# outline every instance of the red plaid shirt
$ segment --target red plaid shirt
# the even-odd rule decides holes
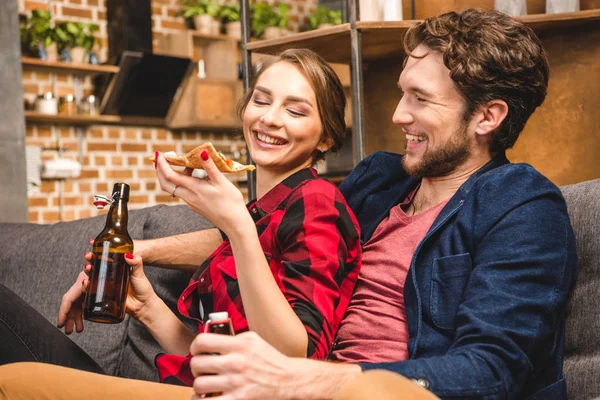
[[[316,171],[311,168],[298,171],[276,186],[258,201],[250,204],[248,208],[255,222],[260,241],[268,264],[279,287],[306,329],[309,338],[307,352],[308,357],[319,359],[326,358],[347,307],[357,279],[361,263],[361,249],[358,223],[339,190],[331,183],[318,177]],[[236,334],[248,330],[248,323],[245,316],[239,289],[235,264],[229,240],[226,239],[200,267],[179,299],[178,310],[184,316],[198,320],[198,331],[202,333],[209,312],[228,311]],[[190,356],[185,357],[168,354],[157,355],[156,362],[161,382],[192,385],[193,379],[189,366]]]

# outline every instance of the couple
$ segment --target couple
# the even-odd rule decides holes
[[[212,254],[235,259],[235,271],[226,266],[221,272],[237,278],[250,332],[233,337],[205,334],[188,336],[174,353],[184,355],[169,365],[186,366],[162,378],[178,377],[190,365],[195,399],[219,391],[224,399],[313,399],[334,398],[346,384],[366,378],[365,370],[384,369],[413,380],[405,390],[420,389],[412,398],[471,398],[484,399],[567,398],[562,362],[566,300],[577,274],[574,239],[560,190],[529,166],[510,164],[503,153],[514,144],[530,115],[544,101],[548,82],[548,63],[540,41],[529,28],[499,12],[467,10],[431,18],[411,28],[404,39],[407,57],[398,82],[400,100],[392,118],[408,138],[404,156],[379,151],[362,161],[339,187],[360,226],[362,265],[359,273],[360,246],[354,250],[355,220],[338,193],[306,168],[336,143],[327,127],[340,126],[338,115],[328,113],[321,99],[336,92],[319,93],[322,87],[335,88],[340,82],[329,82],[324,74],[280,59],[259,74],[243,118],[244,134],[257,167],[259,200],[246,210],[240,193],[206,160],[208,182],[199,182],[171,170],[159,156],[157,168],[162,189],[170,193],[177,184],[177,193],[189,206],[216,224],[228,239]],[[136,242],[132,279],[143,277],[142,260],[180,265],[201,263],[223,239],[217,229],[151,242]],[[119,393],[136,388],[128,397],[167,390],[173,398],[190,394],[175,387],[75,372],[64,368],[16,364],[0,367],[0,377],[26,373],[57,377],[71,375],[79,382],[106,382]],[[289,226],[295,227],[291,248],[292,259],[273,264],[261,235],[277,241],[289,238]],[[209,257],[191,283],[193,296],[202,296],[198,283],[202,274],[218,268]],[[330,273],[314,278],[313,263],[333,253],[338,260],[325,262]],[[318,187],[319,196],[307,202],[298,180]],[[254,227],[253,214],[276,216],[281,211],[282,219]],[[238,294],[221,300],[228,310],[236,309]],[[331,346],[330,358],[344,363],[307,360],[307,355],[322,359]],[[69,330],[79,323],[76,315],[64,316]],[[160,336],[172,326],[161,322],[154,333]],[[282,220],[287,211],[297,217],[292,221]],[[276,131],[282,133],[273,140],[263,136]],[[296,282],[315,286],[315,293]],[[205,199],[221,204],[211,208]],[[311,53],[290,51],[281,55]],[[81,283],[72,290],[80,295]],[[303,246],[299,258],[295,245]],[[346,297],[356,281],[351,299]],[[166,261],[163,254],[177,254]],[[291,194],[290,201],[278,207]]]

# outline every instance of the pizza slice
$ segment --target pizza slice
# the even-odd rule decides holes
[[[203,169],[200,159],[200,153],[204,150],[206,150],[219,170],[224,173],[231,173],[243,171],[251,171],[256,168],[252,165],[245,165],[225,157],[222,153],[218,152],[210,142],[200,145],[193,149],[184,156],[179,156],[174,152],[166,152],[164,155],[168,163],[172,165],[186,167],[196,169]],[[154,155],[150,160],[155,161]]]

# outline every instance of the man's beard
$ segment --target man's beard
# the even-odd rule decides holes
[[[449,141],[444,148],[424,152],[422,159],[416,165],[408,166],[406,161],[406,157],[402,157],[402,165],[406,172],[412,177],[418,179],[426,177],[429,178],[441,177],[449,175],[467,160],[470,154],[470,141],[467,132],[467,123],[462,123],[460,127],[456,130]]]

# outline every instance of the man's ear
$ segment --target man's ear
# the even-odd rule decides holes
[[[478,119],[475,128],[475,132],[479,135],[488,135],[496,130],[502,123],[505,119],[508,113],[508,107],[505,101],[501,100],[493,100],[479,108]]]

